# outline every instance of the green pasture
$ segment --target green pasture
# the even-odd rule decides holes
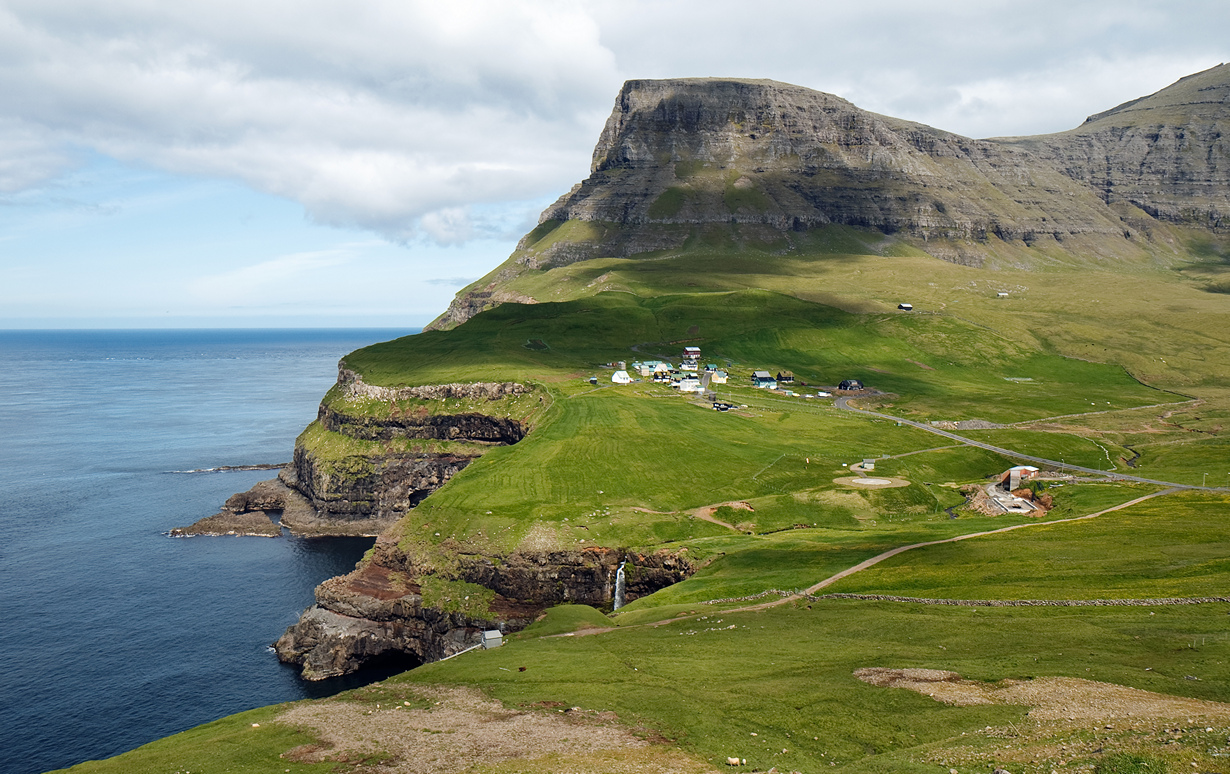
[[[808,605],[795,604],[755,613],[710,612],[704,605],[686,609],[694,615],[661,627],[632,627],[596,636],[538,637],[534,626],[502,648],[420,668],[393,680],[474,684],[509,704],[555,701],[597,710],[614,710],[625,722],[642,722],[717,766],[732,754],[748,759],[745,769],[817,771],[833,763],[847,771],[936,771],[935,765],[918,763],[919,754],[986,727],[1022,721],[1025,707],[949,707],[912,692],[872,687],[852,677],[855,669],[872,666],[950,669],[982,681],[1045,675],[1073,675],[1175,694],[1227,701],[1230,643],[1223,622],[1230,604],[1173,608],[1056,609],[1052,608],[963,609],[904,604],[827,601]],[[550,614],[539,627],[556,635],[560,628]],[[1180,754],[1203,754],[1206,750],[1183,747]]]
[[[531,534],[553,540],[557,547],[585,545],[645,546],[725,535],[730,530],[692,517],[695,508],[730,501],[750,501],[755,511],[736,510],[719,519],[756,534],[791,529],[799,525],[867,529],[877,523],[947,517],[943,510],[960,504],[964,498],[942,482],[981,480],[1010,466],[1010,460],[973,448],[934,450],[934,436],[910,427],[818,407],[768,404],[744,411],[718,412],[694,404],[666,387],[643,383],[560,395],[534,432],[514,446],[491,449],[407,516],[407,535],[483,542],[487,547],[509,549]],[[833,480],[851,473],[841,466],[887,452],[922,452],[884,463],[891,474],[911,478],[911,485],[902,489],[862,490],[836,484]]]
[[[425,333],[363,348],[344,358],[372,384],[391,386],[478,380],[551,382],[595,374],[603,363],[660,355],[677,359],[680,340],[700,342],[707,361],[738,363],[733,384],[744,384],[752,370],[793,370],[800,382],[830,386],[848,378],[859,378],[872,387],[896,395],[892,404],[903,413],[937,419],[985,418],[994,421],[1013,421],[1085,411],[1090,402],[1121,408],[1168,401],[1171,396],[1141,385],[1121,368],[1056,356],[1003,337],[986,328],[943,315],[860,315],[770,292],[749,291],[643,298],[621,293],[605,293],[575,301],[529,305],[507,304],[482,314],[451,331]],[[525,346],[536,341],[545,343],[546,349]]]
[[[1161,496],[1090,520],[1032,527],[1006,533],[908,551],[830,586],[828,592],[867,593],[933,598],[982,599],[1049,599],[1146,598],[1224,596],[1230,588],[1230,534],[1225,527],[1230,498],[1219,494],[1191,492]],[[1092,493],[1101,490],[1107,505],[1136,487],[1089,487]],[[1098,507],[1087,500],[1083,510],[1093,511]],[[1052,512],[1047,519],[1066,514]]]
[[[340,698],[368,702],[372,691],[397,694],[405,683],[472,685],[513,707],[560,701],[561,706],[614,711],[622,722],[653,728],[668,741],[724,769],[727,755],[748,759],[738,770],[818,771],[834,768],[852,772],[935,772],[938,766],[923,759],[954,744],[977,744],[985,727],[1025,723],[1025,706],[947,706],[914,692],[876,687],[857,681],[852,672],[864,667],[947,669],[979,681],[1052,675],[1076,676],[1166,693],[1222,701],[1230,700],[1230,641],[1224,623],[1230,604],[1143,608],[962,608],[833,600],[743,613],[687,607],[692,616],[658,627],[626,627],[593,636],[553,636],[601,623],[602,615],[573,606],[553,609],[544,620],[492,651],[476,651],[448,661],[430,664]],[[234,716],[153,743],[113,759],[74,766],[73,772],[194,772],[337,771],[337,763],[302,765],[280,759],[279,753],[311,740],[270,722],[282,707],[276,706]],[[1217,766],[1210,754],[1225,744],[1224,730],[1218,742],[1191,733],[1180,743],[1151,753],[1173,765],[1196,760]],[[959,771],[989,770],[991,759]],[[1071,765],[1096,764],[1097,756]]]

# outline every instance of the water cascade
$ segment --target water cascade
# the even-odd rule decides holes
[[[618,610],[624,603],[624,593],[625,585],[624,566],[627,562],[621,562],[617,570],[614,593],[613,604],[613,610]]]

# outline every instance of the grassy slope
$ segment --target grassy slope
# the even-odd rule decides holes
[[[1230,412],[1228,298],[1203,292],[1177,272],[1142,267],[1127,273],[988,272],[947,264],[899,248],[897,257],[870,256],[865,235],[838,231],[828,251],[766,259],[765,253],[694,254],[654,261],[603,260],[533,274],[533,280],[580,300],[539,306],[505,305],[449,333],[430,333],[360,350],[346,359],[372,383],[390,385],[485,379],[534,381],[545,398],[533,412],[538,428],[519,445],[490,451],[403,521],[408,539],[430,542],[455,537],[478,548],[508,549],[538,526],[561,545],[685,546],[711,562],[692,579],[625,607],[612,634],[569,638],[538,637],[606,620],[595,611],[564,607],[502,649],[426,666],[396,680],[476,684],[508,703],[560,701],[643,721],[698,755],[718,761],[738,753],[752,766],[813,771],[835,762],[850,771],[936,771],[920,758],[986,725],[1018,721],[1022,708],[946,707],[916,694],[865,686],[850,675],[863,665],[945,667],[979,679],[1052,674],[1084,677],[1229,702],[1225,605],[1148,609],[968,609],[835,601],[749,613],[725,613],[703,600],[807,585],[889,547],[1003,526],[1013,521],[943,513],[962,499],[948,483],[976,481],[1007,466],[1005,459],[910,429],[837,412],[829,402],[771,396],[733,383],[725,392],[750,408],[734,415],[712,412],[649,383],[594,389],[584,380],[604,361],[676,354],[681,339],[699,339],[707,358],[730,362],[735,373],[787,367],[813,385],[856,376],[897,395],[887,410],[929,419],[1031,420],[1099,409],[1113,413],[980,433],[990,441],[1094,467],[1110,467],[1139,451],[1139,473],[1188,481],[1225,458],[1219,428]],[[976,598],[1198,595],[1225,589],[1224,495],[1165,496],[1089,522],[1028,530],[905,553],[830,590]],[[248,727],[273,715],[269,708],[192,730],[81,771],[219,771],[310,770],[274,757],[302,740]],[[1141,487],[1100,484],[1059,488],[1053,518],[1086,513],[1138,497]],[[866,492],[834,485],[842,463],[884,454],[876,472],[912,481],[907,488]],[[746,499],[756,511],[719,510],[739,532],[689,517],[694,507]],[[1122,366],[1154,386],[1199,395],[1204,402],[1160,410],[1129,408],[1184,399],[1129,378]],[[635,625],[693,612],[711,617],[654,628]],[[901,315],[890,310],[899,299],[936,314]],[[1108,366],[1060,357],[1060,353],[1113,362]],[[525,348],[532,338],[546,342],[548,350]],[[745,285],[780,291],[735,293]]]

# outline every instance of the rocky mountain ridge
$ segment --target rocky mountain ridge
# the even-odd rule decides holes
[[[868,112],[837,96],[774,81],[709,78],[627,81],[594,149],[590,175],[543,212],[538,225],[499,269],[461,292],[432,328],[447,328],[501,302],[538,300],[508,285],[519,275],[601,257],[626,257],[681,249],[715,227],[739,228],[764,243],[834,224],[870,229],[907,242],[943,260],[981,267],[1003,245],[1012,245],[1046,263],[1063,254],[1089,254],[1112,260],[1174,250],[1151,241],[1172,224],[1220,235],[1230,232],[1230,66],[1219,65],[1153,94],[1090,117],[1080,128],[1053,135],[975,140],[921,124]]]

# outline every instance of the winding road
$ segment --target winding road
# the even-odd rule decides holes
[[[959,442],[963,444],[993,452],[1007,457],[1046,465],[1064,470],[1070,470],[1105,477],[1111,480],[1154,484],[1173,488],[1210,491],[1227,491],[1227,487],[1213,487],[1183,484],[1147,478],[1080,466],[1025,454],[968,438],[922,423],[887,414],[849,406],[850,396],[836,398],[835,405],[838,409],[906,425]]]

